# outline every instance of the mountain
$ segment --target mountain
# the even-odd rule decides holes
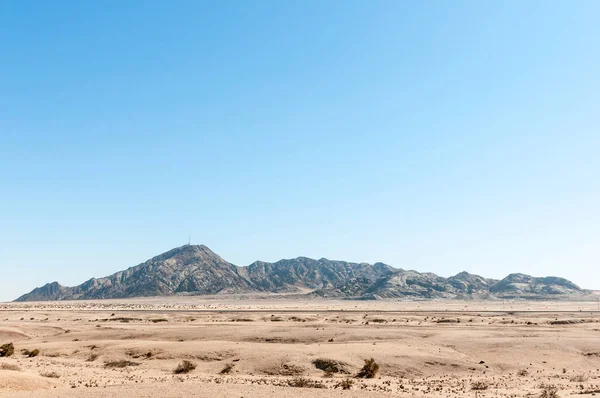
[[[20,297],[15,301],[38,301],[123,298],[185,294],[201,294],[205,295],[260,292],[273,293],[307,293],[313,296],[326,297],[371,299],[384,298],[465,298],[469,297],[534,298],[570,296],[587,293],[568,280],[556,277],[537,278],[521,274],[512,274],[500,281],[462,272],[447,279],[432,273],[421,273],[411,270],[396,269],[382,263],[371,264],[329,260],[324,258],[317,260],[304,257],[282,260],[272,263],[257,261],[246,267],[239,267],[226,261],[203,245],[186,245],[171,250],[140,264],[104,278],[93,278],[76,287],[65,287],[56,282],[47,284]]]
[[[260,290],[274,292],[281,292],[298,291],[299,287],[312,290],[332,288],[354,280],[364,280],[372,283],[382,276],[393,273],[395,269],[379,262],[373,265],[362,263],[358,264],[341,261],[335,261],[324,259],[316,260],[304,257],[299,257],[295,259],[281,260],[275,263],[269,263],[258,261],[242,269],[241,273]]]
[[[555,277],[548,277],[538,278],[523,274],[516,273],[509,275],[502,280],[490,287],[490,292],[499,297],[505,298],[526,297],[533,297],[543,295],[570,295],[577,294],[582,291],[577,285],[563,278]]]

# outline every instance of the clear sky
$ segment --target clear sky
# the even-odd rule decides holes
[[[51,280],[70,286],[129,267],[192,239],[192,243],[205,244],[237,266],[298,256],[374,262],[450,276],[463,270],[499,279],[513,272],[567,277],[585,288],[600,288],[600,1],[340,1],[45,1],[5,0],[0,2],[0,240],[1,300],[9,300]]]

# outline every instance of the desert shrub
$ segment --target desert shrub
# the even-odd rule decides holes
[[[28,353],[28,357],[31,358],[38,356],[40,353],[39,349],[35,349],[33,350]]]
[[[436,321],[438,323],[459,323],[461,322],[457,319],[449,319],[443,318]]]
[[[44,356],[45,356],[53,358],[57,358],[64,354],[62,354],[59,352],[45,352]]]
[[[376,323],[387,323],[387,320],[382,318],[373,318],[375,319],[371,319],[370,321]]]
[[[231,363],[227,363],[219,373],[222,374],[230,374],[233,369],[235,365],[236,364]]]
[[[124,368],[130,366],[137,366],[140,364],[138,363],[126,360],[119,360],[117,361],[113,361],[105,362],[104,366],[107,368]]]
[[[306,369],[302,366],[287,362],[283,357],[278,363],[268,367],[262,371],[266,374],[276,376],[296,376],[300,375],[304,373]]]
[[[189,373],[195,369],[196,369],[196,365],[192,362],[187,360],[184,360],[175,368],[174,373],[177,374],[185,374]]]
[[[158,319],[151,319],[150,321],[154,323],[168,322],[168,320],[164,318],[160,318]]]
[[[335,385],[335,388],[340,388],[344,390],[350,390],[352,387],[354,383],[355,382],[351,379],[347,378],[339,382]]]
[[[60,378],[60,375],[58,373],[54,372],[44,372],[39,374],[43,377],[50,378],[56,378],[56,379]]]
[[[517,372],[517,374],[518,376],[523,377],[528,375],[529,373],[526,369],[522,369]]]
[[[315,381],[307,378],[301,377],[296,377],[293,379],[288,381],[288,385],[292,387],[305,388],[327,388],[323,383],[319,381]]]
[[[547,385],[542,387],[543,388],[541,394],[540,393],[540,398],[557,398],[559,397],[558,392],[558,388],[555,386],[551,385]]]
[[[374,378],[379,371],[379,366],[372,357],[369,359],[365,359],[364,362],[365,362],[363,366],[357,375],[358,378]]]
[[[118,317],[114,318],[108,319],[108,321],[113,321],[117,322],[128,323],[131,321],[142,321],[142,319],[141,318],[123,317]]]
[[[12,364],[11,364],[4,363],[0,364],[0,369],[3,370],[18,371],[22,370],[17,366]]]
[[[13,355],[14,353],[14,347],[13,343],[8,343],[0,346],[0,357],[8,357]]]
[[[95,353],[91,353],[87,360],[88,362],[92,362],[96,360],[100,355],[101,354]]]
[[[313,365],[318,369],[322,370],[326,372],[337,373],[348,373],[346,369],[347,364],[343,362],[330,359],[323,358],[319,358],[312,361]]]
[[[489,388],[489,384],[485,381],[481,380],[477,381],[476,381],[471,384],[471,389],[477,391],[487,390]]]
[[[579,374],[579,375],[574,376],[570,378],[571,383],[572,382],[575,382],[582,383],[587,381],[588,380],[587,376],[583,374]]]

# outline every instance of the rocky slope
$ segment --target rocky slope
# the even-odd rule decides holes
[[[93,278],[76,287],[66,287],[54,282],[38,288],[20,297],[15,301],[32,301],[121,298],[183,294],[216,294],[262,292],[309,292],[312,296],[371,299],[384,298],[520,298],[537,298],[579,295],[587,293],[568,280],[555,277],[537,278],[521,274],[511,274],[501,281],[489,279],[463,272],[449,278],[444,278],[434,274],[393,268],[383,263],[370,264],[328,260],[323,258],[318,260],[302,257],[270,263],[258,261],[246,267],[238,267],[226,261],[203,245],[186,245],[169,251],[138,265],[104,278]]]

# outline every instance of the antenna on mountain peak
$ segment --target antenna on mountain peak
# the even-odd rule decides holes
[[[192,237],[188,236],[188,246],[191,245],[191,238]]]

